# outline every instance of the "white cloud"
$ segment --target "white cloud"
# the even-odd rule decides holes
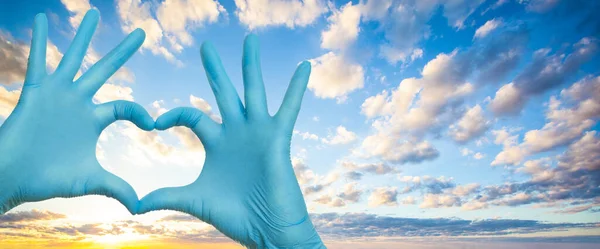
[[[516,77],[513,82],[500,88],[491,104],[492,109],[496,115],[503,115],[519,113],[523,107],[525,101],[532,96],[539,95],[547,91],[563,84],[572,76],[578,72],[580,67],[591,59],[598,49],[598,41],[594,38],[585,37],[580,40],[571,46],[572,53],[568,54],[562,52],[558,52],[554,54],[550,54],[551,49],[540,49],[534,52],[532,62],[521,72]]]
[[[391,130],[401,130],[424,131],[436,125],[442,121],[441,117],[446,107],[465,96],[469,94],[473,91],[473,85],[465,81],[468,74],[464,69],[461,64],[455,61],[456,52],[449,54],[440,54],[425,65],[421,73],[422,78],[408,78],[401,81],[397,89],[392,92],[389,97],[386,90],[377,96],[369,98],[362,104],[362,112],[371,117],[378,115],[383,116],[390,116],[387,125],[391,126]],[[383,103],[384,98],[388,101]]]
[[[454,195],[462,197],[467,196],[474,193],[480,188],[480,184],[476,183],[472,183],[470,184],[464,185],[460,185],[455,187],[448,192],[450,192]]]
[[[295,174],[302,189],[303,194],[306,196],[312,195],[321,192],[331,185],[339,179],[339,173],[334,170],[325,175],[321,175],[317,174],[307,166],[304,158],[292,157],[292,165],[294,169]]]
[[[14,90],[10,91],[0,85],[0,117],[4,118],[8,117],[16,105],[19,99],[21,92],[20,90]]]
[[[449,131],[450,135],[455,141],[463,143],[471,140],[480,136],[485,133],[492,123],[484,117],[483,109],[478,105],[476,105],[471,108],[467,110],[461,119],[455,124],[450,126]]]
[[[282,0],[234,0],[237,7],[235,12],[241,23],[245,25],[251,30],[263,27],[272,26],[285,26],[289,28],[302,27],[312,24],[324,13],[329,11],[324,1],[320,0],[290,0],[286,1]]]
[[[380,57],[386,59],[390,64],[394,65],[400,62],[411,62],[423,56],[423,50],[419,48],[405,49],[400,49],[393,47],[388,44],[382,44],[380,47]]]
[[[165,0],[158,8],[156,12],[157,19],[166,34],[167,41],[176,52],[180,52],[183,46],[190,46],[193,42],[193,38],[190,33],[193,29],[201,27],[207,23],[213,23],[217,21],[220,15],[226,15],[225,9],[218,1],[208,0]]]
[[[372,96],[366,99],[361,106],[361,112],[368,118],[375,118],[373,117],[388,115],[392,113],[392,108],[391,110],[392,105],[388,98],[389,98],[389,94],[387,90],[383,90],[382,92],[374,96]]]
[[[503,25],[503,23],[501,19],[494,19],[488,21],[483,25],[477,29],[474,35],[474,38],[482,38],[486,36],[494,30],[499,27]]]
[[[315,134],[308,132],[303,132],[296,130],[294,130],[293,133],[295,135],[301,136],[303,140],[319,140],[319,136]]]
[[[402,204],[407,205],[412,205],[416,204],[416,198],[412,196],[408,196],[404,198],[401,201]]]
[[[90,0],[61,0],[62,4],[65,6],[68,11],[72,13],[72,14],[69,18],[69,22],[71,26],[74,30],[78,28],[85,15],[85,14],[88,10],[92,9],[92,7],[89,1]]]
[[[375,188],[371,194],[368,199],[368,202],[369,206],[375,207],[380,206],[397,206],[398,204],[397,198],[398,192],[396,187],[378,187],[380,188]]]
[[[332,15],[328,18],[329,24],[328,28],[321,33],[321,47],[327,49],[337,49],[342,50],[346,48],[357,39],[360,30],[359,26],[361,17],[360,6],[356,5],[352,5],[352,2],[349,2],[338,10],[334,10]]]
[[[3,61],[0,64],[0,84],[9,85],[16,83],[23,83],[27,67],[27,63],[30,50],[29,45],[14,39],[9,33],[5,33],[0,30],[0,61]],[[52,72],[58,65],[62,57],[62,53],[58,49],[49,39],[47,45],[46,65],[48,69],[48,73]]]
[[[384,18],[388,13],[388,11],[392,5],[392,0],[368,0],[366,1],[361,1],[361,4],[358,6],[361,8],[361,12],[364,17],[365,18],[369,20],[376,20]]]
[[[467,148],[462,148],[460,151],[462,156],[472,156],[474,159],[479,160],[485,157],[485,154],[484,154],[480,152],[475,152]]]
[[[536,153],[551,150],[557,147],[565,145],[581,137],[584,132],[592,127],[600,116],[600,77],[586,77],[561,92],[562,98],[559,100],[556,96],[552,96],[548,104],[548,109],[546,113],[546,124],[540,129],[534,129],[526,132],[522,143],[517,145],[515,136],[507,140],[510,142],[504,142],[504,150],[497,155],[492,165],[503,164],[515,164],[519,162],[526,156]],[[496,143],[500,142],[499,136],[508,138],[507,131],[494,132],[497,134]]]
[[[366,158],[377,157],[392,163],[404,164],[405,163],[418,163],[427,160],[433,159],[439,156],[439,152],[427,141],[415,141],[403,139],[382,133],[378,133],[367,137],[363,141],[359,149],[354,151],[357,156],[366,157]]]
[[[474,154],[473,157],[474,159],[479,160],[484,158],[485,156],[486,155],[480,152],[478,152]]]
[[[308,88],[312,90],[317,97],[324,98],[339,98],[345,96],[351,92],[364,86],[364,72],[362,66],[348,61],[349,60],[342,55],[340,55],[333,52],[330,52],[319,57],[309,60],[312,64],[312,71],[308,86]]]
[[[515,87],[514,83],[512,82],[503,86],[497,91],[495,96],[489,105],[494,113],[511,114],[518,114],[523,107],[525,100],[521,93],[519,89]]]
[[[214,113],[213,114],[213,109],[207,101],[201,98],[197,97],[193,95],[190,95],[190,103],[196,108],[202,111],[203,112],[216,122],[221,123],[222,121],[220,116]]]
[[[189,46],[194,42],[191,33],[194,28],[200,27],[208,23],[216,22],[221,14],[226,14],[225,9],[218,2],[211,0],[167,0],[163,2],[156,2],[136,0],[117,0],[117,10],[121,23],[122,30],[127,33],[131,32],[137,28],[143,29],[146,33],[146,39],[141,48],[150,50],[152,54],[162,56],[169,61],[182,66],[182,62],[176,59],[173,52],[180,53],[184,46]],[[153,13],[154,9],[157,11],[155,19]],[[153,5],[158,3],[158,7]],[[169,48],[165,45],[169,43]]]
[[[433,208],[448,207],[459,206],[461,205],[461,201],[459,197],[454,195],[448,194],[426,194],[423,199],[423,201],[419,207],[422,208]]]
[[[353,132],[349,131],[343,126],[338,126],[334,135],[330,134],[327,138],[323,138],[321,142],[332,145],[340,145],[347,144],[351,143],[357,139],[357,135]]]
[[[586,130],[590,128],[597,122],[594,120],[600,117],[600,77],[587,77],[562,92],[565,100],[569,101],[569,96],[576,97],[576,103],[570,106],[554,97],[551,97],[546,114],[547,123],[541,129],[531,130],[526,133],[524,139],[524,146],[526,146],[533,152],[545,151],[570,142],[579,137]],[[585,95],[581,95],[577,93],[582,87],[590,91]]]
[[[341,193],[338,194],[338,197],[342,199],[346,202],[353,203],[357,203],[360,199],[363,192],[363,190],[358,188],[357,187],[358,183],[354,182],[350,182],[350,183],[345,184],[343,189]]]
[[[98,91],[94,97],[95,102],[99,103],[103,103],[116,100],[126,100],[133,101],[134,99],[132,95],[133,91],[130,87],[116,85],[107,83],[102,86]]]
[[[362,172],[366,172],[379,175],[384,175],[390,173],[396,172],[396,170],[388,165],[384,163],[365,163],[361,164],[348,161],[343,161],[340,163],[343,168],[354,171]]]
[[[579,170],[596,171],[600,170],[600,137],[597,136],[597,131],[588,131],[582,138],[570,145],[568,150],[560,157],[558,165],[572,172]]]

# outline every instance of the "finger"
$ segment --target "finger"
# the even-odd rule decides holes
[[[101,195],[113,198],[120,202],[128,209],[130,213],[135,214],[137,211],[138,197],[132,186],[119,177],[102,169],[102,171],[91,176],[86,183],[84,191],[86,195]]]
[[[93,8],[87,12],[82,21],[70,47],[64,55],[56,70],[55,76],[71,80],[75,77],[75,76],[80,67],[87,50],[92,37],[94,33],[99,20],[99,12]]]
[[[137,51],[144,41],[145,37],[144,31],[140,29],[137,29],[132,32],[115,48],[111,51],[97,63],[90,68],[86,73],[77,80],[77,85],[87,96],[92,97],[111,76]]]
[[[154,130],[154,121],[145,108],[138,104],[133,102],[122,100],[118,100],[116,101],[109,102],[97,106],[95,113],[99,120],[102,130],[118,120],[126,120],[131,122],[141,129],[148,131]]]
[[[220,126],[207,115],[201,111],[197,109],[189,107],[178,107],[167,112],[162,115],[156,120],[155,127],[158,130],[165,130],[175,126],[184,126],[190,128],[200,139],[205,145],[207,144],[219,134]]]
[[[261,116],[268,115],[266,96],[262,75],[260,61],[259,45],[258,36],[251,34],[246,37],[244,44],[244,53],[242,61],[243,67],[245,102],[246,110],[248,117]]]
[[[154,191],[142,198],[139,202],[138,207],[137,214],[143,214],[152,211],[165,210],[169,210],[178,211],[190,214],[190,213],[194,213],[195,204],[194,197],[189,191],[186,191],[187,186],[182,187],[174,187],[162,188]]]
[[[282,104],[275,117],[286,126],[292,130],[296,121],[298,114],[300,110],[302,101],[308,82],[311,71],[311,66],[309,62],[305,61],[300,64],[296,70],[289,86],[287,90]]]
[[[202,46],[201,53],[203,64],[205,70],[211,87],[215,96],[221,114],[224,120],[229,120],[233,121],[242,119],[244,112],[243,106],[235,89],[229,79],[224,69],[220,59],[215,49],[209,42],[205,42]]]
[[[40,82],[46,74],[46,59],[47,37],[47,30],[48,28],[46,15],[42,13],[36,15],[34,22],[32,37],[31,48],[29,56],[27,69],[25,81],[24,85],[39,84]]]

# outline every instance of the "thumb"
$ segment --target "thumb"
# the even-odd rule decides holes
[[[147,131],[150,131],[154,129],[154,121],[147,111],[140,105],[136,103],[128,101],[122,100],[118,100],[98,105],[95,111],[96,114],[100,120],[102,129],[106,128],[108,126],[118,120],[127,120],[133,123],[140,128]]]
[[[137,207],[138,201],[138,197],[133,187],[121,178],[103,169],[99,173],[95,174],[88,179],[86,186],[85,193],[86,195],[93,194],[98,195],[102,195],[113,198],[120,202],[128,209],[130,213],[135,214]]]
[[[139,201],[137,214],[143,214],[151,211],[168,210],[178,211],[190,214],[195,214],[196,212],[195,208],[203,209],[202,205],[196,205],[196,199],[192,192],[188,190],[189,186],[184,186],[182,187],[170,187],[158,189],[148,194]]]

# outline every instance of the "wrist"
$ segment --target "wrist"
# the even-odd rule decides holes
[[[0,162],[0,215],[4,214],[16,206],[20,204],[19,202],[20,198],[19,197],[20,193],[16,178],[9,173],[11,165],[4,162]]]

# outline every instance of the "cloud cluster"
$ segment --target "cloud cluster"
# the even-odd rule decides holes
[[[583,133],[594,125],[600,117],[600,77],[587,76],[562,91],[560,96],[551,96],[546,113],[546,122],[542,128],[529,130],[525,134],[522,142],[518,144],[518,135],[510,136],[507,131],[495,131],[496,137],[496,143],[503,144],[503,149],[496,157],[491,165],[501,165],[505,164],[514,165],[519,163],[526,157],[537,153],[551,150],[568,144],[581,137]]]
[[[319,214],[311,214],[311,219],[322,237],[330,241],[379,237],[421,237],[430,239],[445,236],[458,239],[473,236],[513,235],[530,234],[577,229],[591,230],[598,227],[599,223],[549,223],[533,220],[503,219],[484,219],[468,220],[456,218],[408,218],[385,216],[361,213],[323,213]],[[230,241],[216,230],[197,219],[187,215],[178,214],[166,216],[153,222],[142,222],[130,220],[126,220],[103,223],[72,224],[68,222],[58,223],[50,223],[33,219],[25,221],[0,221],[0,241],[6,242],[26,240],[30,243],[42,242],[53,243],[57,240],[64,242],[69,242],[101,238],[106,235],[117,236],[138,237],[151,240],[172,240],[182,242],[223,242]],[[28,215],[26,210],[20,215]],[[63,217],[65,215],[55,214]]]
[[[302,27],[312,24],[323,14],[328,11],[328,7],[325,1],[321,0],[293,0],[289,1],[277,0],[235,0],[236,9],[235,13],[241,23],[247,26],[250,30],[272,26],[285,26],[289,28]]]
[[[523,71],[519,73],[511,83],[505,85],[499,89],[491,103],[491,109],[498,115],[505,115],[518,114],[523,109],[524,105],[529,98],[540,94],[563,84],[575,74],[582,65],[591,59],[598,49],[598,42],[596,38],[586,37],[572,45],[571,53],[559,52],[552,54],[550,49],[540,49],[535,52],[532,60]]]
[[[217,22],[220,16],[226,15],[226,11],[222,5],[217,1],[210,0],[206,1],[202,0],[168,0],[161,2],[149,2],[138,0],[117,0],[117,11],[123,32],[128,33],[137,28],[142,28],[146,33],[146,39],[141,48],[150,50],[155,55],[160,55],[169,61],[181,66],[182,62],[175,57],[174,53],[179,53],[183,50],[185,46],[190,46],[194,40],[191,34],[194,28],[202,27],[207,24]]]

